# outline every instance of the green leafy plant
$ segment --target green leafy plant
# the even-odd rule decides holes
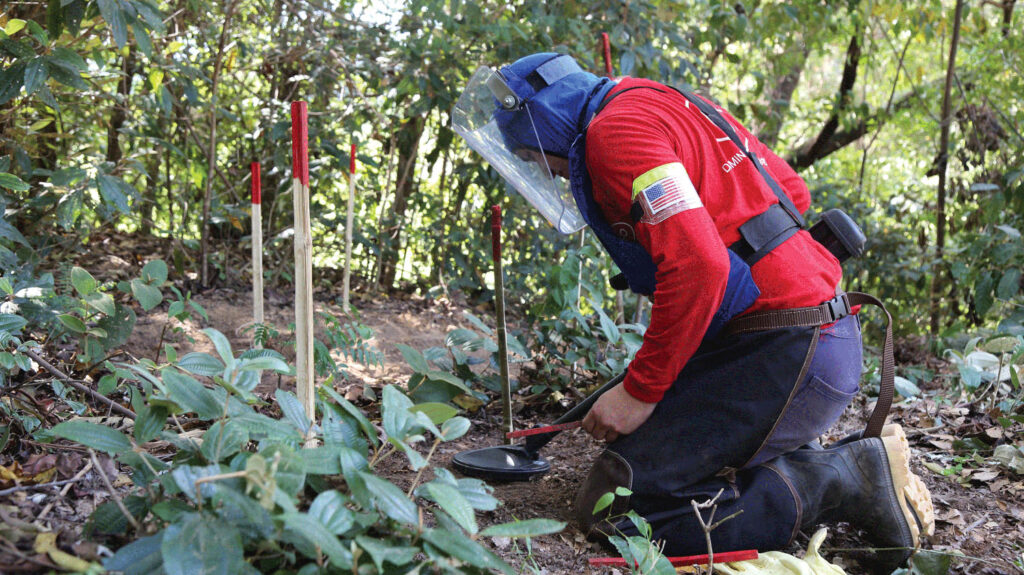
[[[514,569],[474,540],[478,536],[532,537],[561,530],[565,524],[553,521],[523,521],[480,529],[475,512],[495,509],[499,504],[486,484],[473,478],[456,478],[444,468],[432,468],[432,480],[421,484],[437,446],[465,435],[471,424],[447,404],[415,404],[394,386],[384,387],[381,405],[382,442],[377,428],[365,414],[329,387],[319,387],[316,405],[322,421],[314,426],[292,394],[278,389],[275,398],[285,417],[277,420],[254,410],[245,375],[267,369],[286,371],[289,367],[267,350],[251,350],[235,358],[222,334],[206,329],[219,355],[188,354],[175,364],[156,369],[128,364],[142,390],[132,437],[98,423],[71,420],[53,428],[52,434],[109,454],[132,471],[134,491],[124,498],[124,510],[112,502],[99,506],[89,522],[92,534],[126,533],[134,522],[149,524],[145,535],[120,549],[103,566],[127,573],[190,573],[205,571],[222,573],[295,572],[299,573],[384,572],[432,568],[470,573],[499,572],[514,574]],[[376,465],[394,453],[403,453],[416,476],[405,490],[375,472]],[[176,452],[170,463],[147,452],[144,443],[156,437],[169,442]],[[209,426],[198,439],[181,432],[182,418],[200,421]],[[425,456],[413,447],[429,434],[435,438]],[[213,389],[188,374],[211,374]],[[307,437],[322,445],[306,448]]]

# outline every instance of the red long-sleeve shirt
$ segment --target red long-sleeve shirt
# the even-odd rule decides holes
[[[611,93],[642,85],[659,89],[634,89],[617,96],[598,114],[587,130],[586,161],[593,183],[595,200],[614,230],[633,236],[649,252],[658,268],[651,320],[642,345],[631,365],[623,386],[632,396],[647,402],[658,402],[698,347],[725,293],[730,263],[726,247],[740,239],[739,226],[779,201],[746,155],[717,127],[681,95],[657,83],[625,77]],[[833,297],[842,273],[838,261],[806,232],[801,230],[755,264],[751,273],[762,294],[748,311],[794,308],[817,305]],[[629,213],[636,193],[671,164],[681,164],[686,171],[674,181],[688,177],[699,200],[691,196],[681,205],[684,209],[655,224],[650,217],[635,223]],[[802,213],[809,207],[810,197],[805,182],[780,158],[770,151],[726,112],[721,111],[743,141],[751,148]],[[680,173],[678,166],[669,166],[673,174]]]

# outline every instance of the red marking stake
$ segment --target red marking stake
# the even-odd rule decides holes
[[[356,143],[351,143],[350,162],[349,193],[347,201],[347,208],[345,232],[345,265],[343,275],[343,292],[342,296],[343,310],[347,311],[349,307],[351,260],[354,212],[355,181],[356,167]]]
[[[714,559],[716,563],[726,563],[758,559],[758,551],[754,550],[743,550],[741,551],[723,552],[714,554]],[[706,555],[701,555],[678,557],[666,557],[673,567],[677,567],[695,565],[707,565],[709,557]],[[591,566],[601,566],[622,567],[626,567],[626,561],[621,558],[592,558],[588,560]]]
[[[545,426],[510,432],[506,434],[506,438],[516,438],[536,435],[567,430],[578,428],[582,426],[582,421],[574,421],[565,423]]]
[[[261,174],[259,162],[252,162],[250,166],[251,174],[251,233],[253,276],[253,311],[255,324],[262,324],[264,320],[262,247],[263,239],[261,209]]]
[[[613,78],[613,70],[611,58],[610,41],[607,33],[601,33],[602,39],[603,54],[606,71],[606,75],[610,78]]]
[[[297,397],[310,421],[315,421],[314,401],[315,397],[314,389],[312,271],[312,249],[310,228],[308,150],[308,126],[307,103],[302,100],[291,103],[293,168],[292,181],[294,217],[295,291],[296,358],[296,381]],[[307,438],[307,446],[313,440]]]

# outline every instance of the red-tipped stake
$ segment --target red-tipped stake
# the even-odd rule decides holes
[[[729,552],[715,553],[714,557],[716,564],[751,560],[758,558],[758,551],[754,550],[742,550]],[[708,563],[708,555],[700,555],[680,557],[666,557],[672,566],[677,567],[693,565],[703,565]],[[625,567],[627,562],[621,558],[590,558],[588,561],[591,566],[614,566]]]
[[[582,426],[582,421],[579,420],[570,422],[527,429],[514,431],[506,433],[506,437],[511,439],[541,434],[574,429],[578,428]]]
[[[297,397],[310,421],[315,421],[314,392],[312,269],[312,249],[310,228],[307,105],[303,100],[291,103],[293,168],[292,185],[294,204],[295,308],[296,342],[296,385]],[[307,437],[307,445],[312,444],[312,439]]]
[[[494,264],[494,280],[498,349],[502,397],[503,425],[506,435],[505,444],[513,444],[512,438],[506,436],[513,431],[513,426],[511,406],[511,394],[507,354],[507,341],[505,319],[503,278],[501,254],[501,208],[498,204],[491,207],[492,213],[492,221],[491,225],[492,237],[492,253]]]
[[[349,307],[350,279],[351,265],[352,233],[354,210],[355,181],[356,165],[356,143],[351,143],[350,164],[349,191],[347,206],[347,210],[345,232],[345,264],[343,278],[343,292],[342,296],[343,308],[347,313]]]
[[[602,39],[603,54],[606,71],[606,75],[611,79],[613,76],[613,70],[611,58],[611,54],[609,37],[607,33],[601,33]]]
[[[262,243],[263,239],[261,211],[261,179],[260,164],[256,162],[251,162],[251,231],[253,278],[253,304],[254,324],[259,325],[264,322],[263,285]]]

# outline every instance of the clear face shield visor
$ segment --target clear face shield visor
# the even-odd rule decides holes
[[[453,128],[468,144],[471,148],[480,154],[528,201],[561,233],[568,234],[583,228],[584,223],[569,189],[569,181],[555,176],[544,153],[528,104],[521,101],[509,87],[501,76],[489,67],[482,66],[473,74],[453,110]],[[529,127],[525,139],[529,140],[518,145],[509,143],[513,140],[503,136],[493,115],[499,109],[526,115]],[[517,139],[524,140],[524,134],[517,134]]]

